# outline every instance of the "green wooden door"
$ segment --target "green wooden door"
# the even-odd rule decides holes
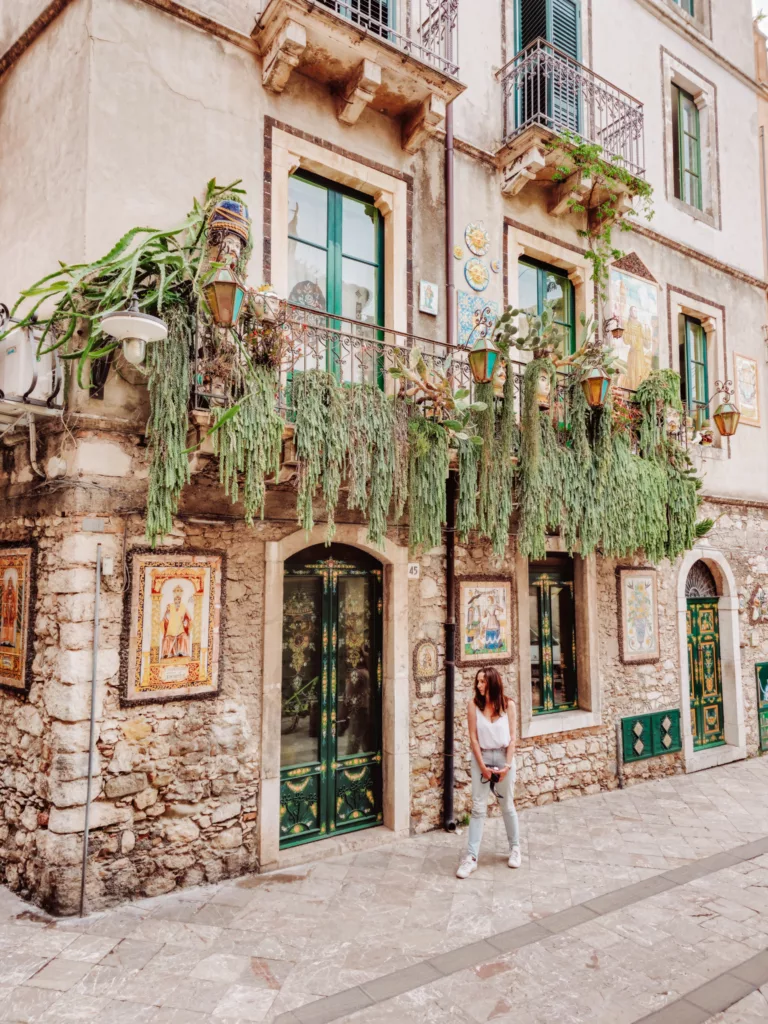
[[[381,683],[382,677],[382,569],[374,560],[350,548],[313,548],[287,563],[284,588],[281,747],[280,846],[290,846],[381,823],[382,817]]]
[[[760,744],[760,748],[764,753],[768,748],[768,662],[756,663],[757,703]]]
[[[703,748],[724,743],[723,707],[720,652],[718,598],[689,598],[687,602],[687,619],[691,722],[695,749]]]

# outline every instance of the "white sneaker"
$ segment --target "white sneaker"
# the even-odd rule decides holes
[[[521,851],[519,846],[513,846],[510,853],[508,861],[508,866],[511,868],[519,868],[521,865]]]
[[[463,879],[468,877],[472,873],[477,870],[477,859],[468,854],[461,862],[456,872],[456,877]]]

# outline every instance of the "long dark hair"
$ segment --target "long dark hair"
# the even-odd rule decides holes
[[[496,668],[492,667],[479,668],[476,674],[474,685],[474,703],[483,713],[488,703],[492,709],[492,717],[498,717],[506,712],[508,702],[504,692],[502,677]],[[480,693],[478,687],[478,680],[481,673],[485,676],[486,684],[486,692],[485,697]]]

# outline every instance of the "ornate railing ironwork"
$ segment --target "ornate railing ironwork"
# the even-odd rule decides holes
[[[586,142],[600,146],[606,158],[617,163],[633,175],[641,178],[645,171],[643,104],[540,37],[517,54],[499,73],[503,90],[503,144],[508,144],[530,126],[539,125],[557,134],[568,133]]]
[[[389,43],[401,51],[453,77],[458,76],[458,0],[313,0],[318,7],[326,8],[363,30]],[[262,0],[261,13],[272,3],[277,3],[281,0]]]

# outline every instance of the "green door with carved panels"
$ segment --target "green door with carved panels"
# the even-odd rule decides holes
[[[339,545],[313,547],[286,563],[283,602],[280,841],[283,848],[378,824],[382,821],[381,681],[382,677],[382,572],[380,563],[353,548]]]
[[[724,744],[724,732],[719,630],[718,598],[689,598],[687,602],[687,620],[691,723],[695,749]]]

